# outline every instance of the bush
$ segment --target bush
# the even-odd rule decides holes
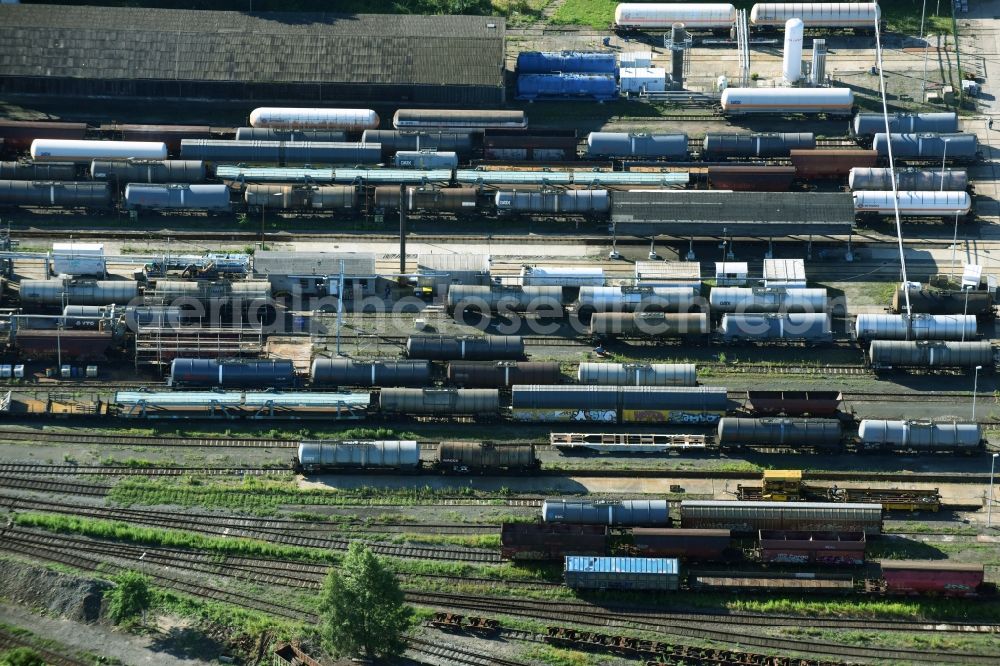
[[[23,647],[19,647],[0,653],[0,666],[46,666],[43,658],[37,653],[29,648]]]
[[[143,612],[148,609],[151,603],[152,597],[149,587],[149,578],[137,572],[125,571],[114,578],[115,587],[110,593],[108,612],[111,619],[117,624],[136,619]]]

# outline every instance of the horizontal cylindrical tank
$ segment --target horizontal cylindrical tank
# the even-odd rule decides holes
[[[445,152],[454,152],[460,154],[467,154],[472,151],[474,142],[472,132],[418,131],[378,130],[366,130],[362,136],[362,143],[371,144],[381,144],[384,155],[390,155],[400,151],[431,150]]]
[[[310,373],[312,383],[316,385],[361,386],[422,386],[431,383],[431,365],[429,361],[399,360],[359,360],[340,358],[315,358],[312,363]]]
[[[236,129],[235,140],[243,141],[326,142],[341,142],[346,141],[346,132],[341,130],[313,129],[287,129],[265,128],[242,127]]]
[[[451,128],[488,129],[525,129],[528,124],[526,114],[519,110],[452,110],[430,109],[398,109],[393,118],[393,127],[397,129]]]
[[[499,413],[499,393],[497,389],[431,389],[409,388],[383,388],[379,393],[379,405],[381,413],[390,414],[427,414],[440,416],[463,415],[474,415],[485,418],[496,417]]]
[[[168,304],[174,301],[184,300],[205,303],[233,304],[238,301],[243,307],[256,302],[267,301],[271,296],[271,283],[267,280],[220,281],[194,280],[178,280],[171,279],[157,281],[151,295],[160,301]]]
[[[157,161],[135,160],[93,160],[90,167],[91,175],[95,180],[115,181],[121,183],[202,183],[208,178],[204,162],[196,160],[173,160]]]
[[[935,113],[889,114],[889,133],[958,133],[958,118],[955,112]],[[886,126],[884,116],[880,113],[859,113],[855,116],[853,126],[854,134],[858,136],[872,136],[878,133],[886,133]]]
[[[431,211],[461,213],[474,213],[478,200],[478,191],[471,187],[457,187],[439,188],[427,186],[406,188],[406,206],[408,211]],[[375,207],[398,210],[400,205],[400,187],[391,186],[377,186],[374,190]]]
[[[45,163],[2,161],[0,165],[0,180],[27,180],[72,181],[76,176],[76,165],[72,163]]]
[[[860,446],[866,450],[958,451],[971,452],[981,449],[983,445],[983,438],[980,426],[974,423],[935,423],[894,420],[873,420],[867,419],[860,422],[858,435]]]
[[[305,472],[319,471],[329,469],[392,469],[415,470],[420,467],[420,454],[418,441],[300,441],[297,453],[298,466]]]
[[[263,107],[252,110],[248,121],[253,128],[299,129],[333,129],[357,131],[378,127],[380,121],[378,116],[372,109],[336,109],[314,108]]]
[[[185,309],[178,307],[154,306],[132,306],[125,309],[125,316],[127,327],[134,332],[141,326],[159,328],[179,327],[184,323],[186,316]]]
[[[605,213],[610,210],[610,199],[607,190],[526,191],[500,190],[495,194],[494,201],[496,208],[499,212],[548,213],[569,213],[588,214]]]
[[[523,51],[517,54],[516,68],[517,74],[562,72],[597,73],[615,74],[617,70],[617,61],[614,53],[609,51],[561,51],[549,52]]]
[[[662,159],[685,160],[688,155],[688,137],[684,134],[635,134],[624,132],[590,132],[587,138],[587,155],[591,157],[645,157]]]
[[[396,168],[433,169],[455,169],[458,165],[458,157],[456,152],[436,152],[432,150],[421,150],[417,151],[397,151],[393,161]]]
[[[111,141],[35,139],[32,143],[30,153],[33,160],[42,161],[84,162],[89,163],[95,159],[140,159],[165,160],[168,155],[166,144],[159,142]]]
[[[524,342],[520,336],[506,336],[489,335],[472,337],[436,336],[410,336],[407,340],[407,357],[414,359],[439,360],[517,360],[524,357]]]
[[[602,363],[584,362],[579,365],[577,379],[582,384],[605,385],[660,386],[695,386],[697,382],[695,364],[656,363],[652,364],[630,363]]]
[[[108,208],[111,204],[111,192],[107,183],[76,182],[45,182],[10,180],[0,180],[0,205],[31,206],[50,206],[100,208]]]
[[[873,148],[881,158],[888,158],[890,143],[894,159],[924,159],[939,162],[943,159],[947,161],[969,162],[978,159],[978,141],[975,134],[968,133],[946,134],[921,134],[907,133],[893,134],[876,133],[873,142]]]
[[[827,290],[823,288],[754,288],[732,287],[714,287],[710,295],[710,307],[713,312],[726,313],[738,313],[742,312],[757,313],[788,312],[801,312],[824,313],[827,308]]]
[[[440,469],[461,472],[481,472],[505,470],[532,470],[540,466],[533,445],[503,444],[496,444],[488,442],[455,442],[443,441],[438,446],[436,463]]]
[[[703,142],[703,149],[705,158],[734,157],[787,157],[792,149],[814,149],[816,145],[814,133],[767,133],[765,134],[707,134]]]
[[[975,315],[945,315],[915,314],[910,317],[904,314],[876,314],[860,313],[855,322],[855,338],[862,340],[973,340],[977,334],[977,319]]]
[[[724,340],[764,341],[781,339],[805,341],[811,343],[821,343],[833,341],[830,314],[819,313],[755,314],[745,313],[725,313],[718,329]]]
[[[19,295],[22,306],[57,306],[61,308],[67,304],[82,305],[106,305],[115,304],[124,305],[138,296],[138,283],[130,280],[112,281],[77,280],[48,279],[42,280],[25,279],[20,282]]]
[[[692,288],[684,287],[654,287],[650,288],[614,286],[605,287],[597,286],[581,286],[577,302],[577,309],[579,313],[610,312],[686,312],[695,307],[699,299]]]
[[[829,88],[728,88],[721,93],[721,107],[726,114],[764,113],[769,114],[824,113],[830,115],[848,115],[852,112],[854,101],[853,91],[849,88]]]
[[[979,316],[991,316],[993,312],[994,300],[991,292],[987,291],[949,290],[938,291],[910,289],[909,294],[910,312],[915,313],[940,314],[973,314]],[[894,293],[891,310],[895,313],[906,313],[906,297],[902,289],[897,289]]]
[[[231,209],[229,188],[224,184],[205,184],[197,185],[175,184],[144,184],[128,183],[125,188],[125,197],[126,208],[130,210],[145,209],[172,209],[226,211]]]
[[[733,4],[720,3],[619,3],[615,9],[614,26],[619,29],[628,30],[657,29],[669,29],[674,23],[683,23],[687,30],[729,30],[735,23],[738,14]]]
[[[898,208],[901,216],[920,217],[946,217],[958,215],[966,215],[972,210],[972,198],[966,191],[898,191]],[[856,213],[875,214],[882,216],[894,216],[894,192],[883,191],[859,190],[852,193]]]
[[[291,361],[279,360],[218,361],[214,359],[188,358],[176,358],[171,362],[170,385],[237,387],[248,388],[279,388],[293,386],[296,381],[295,367]]]
[[[993,367],[994,355],[990,341],[968,341],[964,342],[944,341],[900,341],[876,340],[871,343],[869,351],[869,358],[872,365],[878,367],[951,367],[972,368],[976,366]]]
[[[806,28],[857,28],[874,31],[876,22],[880,19],[880,12],[877,3],[858,2],[842,3],[757,3],[753,7],[750,14],[750,23],[756,27],[783,27],[788,20],[795,18],[800,19]]]
[[[581,524],[596,524],[626,526],[656,525],[661,526],[671,525],[667,500],[635,500],[613,501],[557,499],[545,499],[542,508],[542,519],[546,522]]]
[[[664,336],[675,337],[707,335],[710,331],[709,318],[706,313],[637,313],[597,312],[591,317],[590,330],[591,335],[606,337],[622,336],[627,337],[659,337]]]
[[[833,449],[839,447],[843,433],[840,421],[836,419],[770,418],[726,418],[721,419],[717,428],[717,444],[721,447],[766,447],[770,446],[779,447],[789,446],[795,448],[820,448]]]
[[[968,189],[968,179],[967,170],[961,169],[932,170],[909,169],[896,169],[896,190],[901,191],[964,191]],[[851,190],[892,191],[892,168],[851,168],[848,182]]]
[[[481,313],[500,312],[535,312],[552,316],[562,315],[562,288],[549,286],[485,285],[451,285],[447,295],[447,307],[450,312],[476,311]]]
[[[596,100],[610,100],[618,96],[618,85],[615,74],[576,73],[545,73],[543,74],[520,74],[517,78],[517,99],[526,100],[549,98],[588,98]]]
[[[298,186],[287,185],[248,184],[244,193],[244,199],[248,207],[264,208],[276,210],[338,210],[355,208],[357,204],[357,189],[352,185]]]
[[[479,387],[488,388],[510,387],[516,384],[558,384],[564,379],[558,362],[491,361],[479,362],[453,361],[448,364],[446,376],[449,383],[458,386],[473,388]]]
[[[378,164],[382,158],[382,149],[381,145],[350,142],[297,142],[261,141],[194,140],[183,139],[181,143],[181,154],[183,158],[213,162],[227,161],[244,163],[287,164],[309,164],[313,165],[328,164]]]

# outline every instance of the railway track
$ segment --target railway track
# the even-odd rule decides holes
[[[408,638],[409,651],[422,655],[442,659],[449,663],[459,664],[463,666],[530,666],[529,664],[501,658],[493,654],[481,654],[464,648],[460,649],[451,645],[442,645],[438,643],[434,643],[417,638]]]
[[[146,447],[150,446],[161,447],[182,447],[193,448],[214,447],[237,448],[296,448],[299,440],[266,438],[230,438],[222,437],[216,438],[149,435],[126,435],[90,433],[75,433],[44,431],[29,431],[6,428],[0,428],[0,440],[74,444],[89,444]]]
[[[0,628],[0,652],[18,648],[28,648],[41,657],[45,666],[91,666],[93,662],[80,659],[73,658],[64,653],[58,653],[50,649],[41,647],[34,642],[23,636],[19,636],[4,628]]]
[[[153,466],[57,465],[22,463],[0,463],[0,476],[15,474],[114,476],[186,476],[190,475],[205,476],[260,476],[285,471],[289,471],[290,467],[193,467]]]

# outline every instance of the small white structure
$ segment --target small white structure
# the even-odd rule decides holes
[[[666,82],[667,74],[664,68],[620,68],[620,92],[625,93],[656,92],[662,92],[666,90]]]
[[[104,277],[106,273],[106,263],[104,253],[104,245],[100,243],[83,243],[65,242],[63,243],[54,243],[51,256],[51,271],[53,275],[88,276]]]
[[[765,259],[763,277],[765,287],[803,288],[807,286],[804,264],[804,259]]]
[[[715,262],[715,274],[716,286],[746,286],[748,277],[748,264],[745,262]]]
[[[619,67],[623,69],[628,68],[648,68],[652,66],[653,53],[650,51],[632,51],[628,52],[622,52],[619,56]]]
[[[606,283],[603,268],[579,267],[556,267],[534,266],[523,266],[520,276],[522,286],[548,286],[567,287],[602,286]]]
[[[790,84],[796,83],[801,77],[804,24],[800,18],[790,18],[785,25],[783,60],[783,72],[785,80]]]
[[[637,286],[652,287],[684,287],[692,289],[698,294],[701,289],[701,266],[699,262],[684,262],[640,261],[635,263],[635,280]]]
[[[965,264],[963,270],[962,283],[961,285],[963,289],[978,289],[982,280],[982,266],[978,264]]]

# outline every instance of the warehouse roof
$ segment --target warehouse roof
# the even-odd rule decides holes
[[[774,236],[816,234],[849,234],[854,224],[854,208],[851,193],[802,193],[679,191],[618,191],[612,198],[612,219],[619,233],[642,235],[666,235],[710,237],[739,235]]]
[[[375,277],[375,253],[361,252],[306,252],[284,251],[260,251],[255,254],[253,265],[255,274],[272,275],[339,275],[341,268],[340,263],[344,261],[344,272],[346,276],[361,277]]]
[[[38,76],[95,79],[136,79],[225,81],[264,83],[307,82],[503,86],[505,20],[498,17],[342,14],[320,13],[255,13],[82,6],[5,4],[0,6],[0,70],[7,76]]]

